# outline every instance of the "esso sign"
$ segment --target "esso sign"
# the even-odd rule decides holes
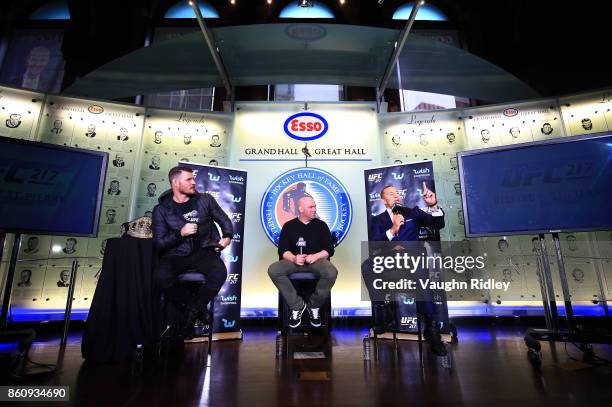
[[[519,113],[517,109],[513,108],[508,108],[503,111],[503,115],[507,117],[512,117],[516,116]]]
[[[299,141],[310,141],[315,140],[323,136],[328,130],[328,123],[323,117],[317,114],[305,112],[303,113],[299,113],[291,116],[284,122],[284,130],[287,135],[292,138]]]
[[[92,105],[88,107],[88,111],[93,114],[100,114],[104,112],[104,108],[102,106],[98,105]]]

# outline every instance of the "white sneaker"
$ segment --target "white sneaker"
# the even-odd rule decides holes
[[[301,310],[291,310],[291,312],[288,323],[289,327],[294,328],[298,327],[301,323],[301,319],[303,314],[306,309],[307,308],[305,302]]]
[[[310,319],[310,324],[314,327],[320,327],[322,323],[322,322],[320,314],[320,308],[308,308]]]

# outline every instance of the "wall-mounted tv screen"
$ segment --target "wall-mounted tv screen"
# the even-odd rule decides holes
[[[107,153],[0,137],[0,230],[7,232],[38,234],[67,235],[96,237],[97,233],[99,214],[102,197],[108,157]]]
[[[560,232],[604,230],[612,228],[612,134],[600,134],[579,136],[486,149],[460,152],[458,157],[466,235],[470,237]]]

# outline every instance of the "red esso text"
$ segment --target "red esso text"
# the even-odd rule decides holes
[[[300,132],[320,132],[323,128],[322,122],[316,121],[302,121],[298,119],[293,119],[290,123],[290,130],[295,132],[299,131]]]

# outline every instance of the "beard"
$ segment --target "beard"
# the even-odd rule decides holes
[[[185,188],[181,188],[180,191],[181,193],[189,196],[193,196],[197,194],[197,189],[196,191],[195,186],[193,189],[189,187],[183,187]]]

